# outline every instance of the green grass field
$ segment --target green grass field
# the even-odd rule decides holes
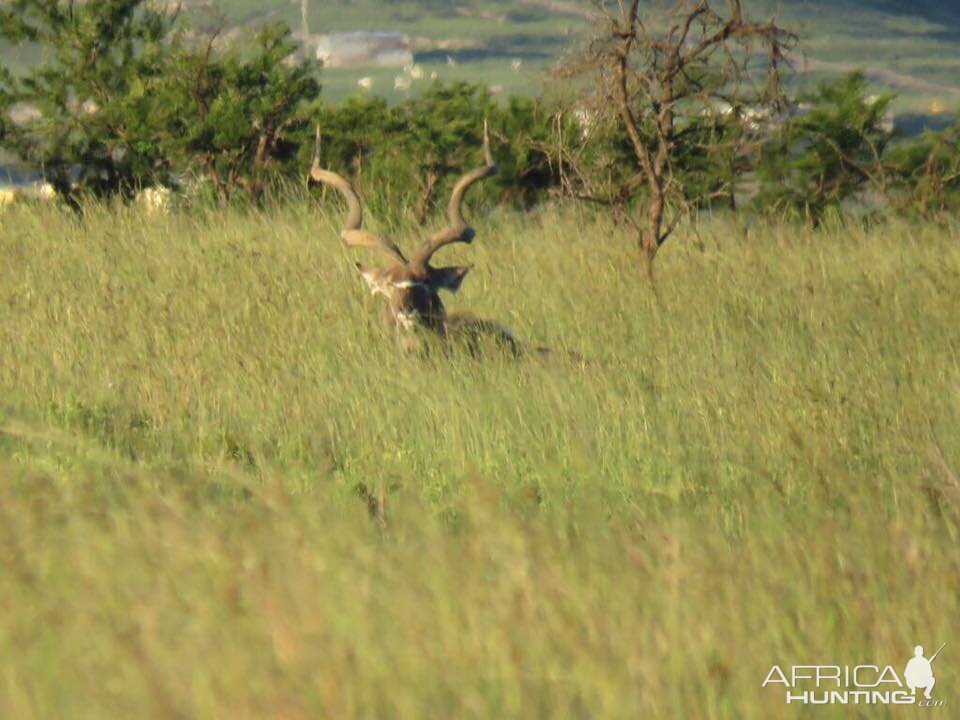
[[[656,261],[656,293],[638,267],[629,236],[604,220],[566,210],[480,218],[475,246],[443,251],[477,266],[451,305],[504,321],[532,343],[580,352],[588,361],[401,356],[380,327],[378,302],[366,294],[335,234],[339,217],[305,201],[267,214],[219,213],[148,217],[128,209],[91,211],[83,221],[51,209],[11,208],[0,219],[0,703],[2,718],[777,718],[913,717],[917,708],[787,706],[782,688],[760,688],[772,665],[889,663],[901,672],[915,645],[948,645],[936,663],[939,719],[955,715],[960,685],[960,325],[959,228],[894,223],[809,230],[787,225],[754,226],[747,236],[723,218],[685,229]]]

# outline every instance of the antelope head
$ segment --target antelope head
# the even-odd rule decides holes
[[[356,267],[374,295],[382,295],[386,301],[386,321],[400,333],[408,334],[419,328],[425,328],[445,338],[448,331],[448,316],[439,293],[442,289],[453,293],[458,290],[470,268],[466,266],[433,267],[431,259],[440,248],[453,243],[472,243],[476,231],[464,220],[462,212],[464,197],[469,188],[478,181],[498,172],[490,148],[488,128],[485,121],[483,138],[484,164],[464,174],[455,184],[447,209],[447,226],[427,239],[409,259],[394,242],[362,229],[363,209],[359,197],[349,181],[341,175],[321,167],[319,157],[319,127],[317,148],[310,174],[312,180],[331,186],[342,194],[348,206],[347,218],[339,237],[346,246],[375,248],[388,255],[392,262],[384,267],[368,267],[356,262]]]

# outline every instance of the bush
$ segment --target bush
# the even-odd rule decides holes
[[[0,38],[14,43],[38,43],[52,59],[19,76],[0,69],[0,145],[30,167],[41,168],[58,192],[76,207],[82,195],[131,197],[140,187],[173,182],[173,178],[199,174],[210,181],[220,202],[226,202],[241,188],[249,200],[259,203],[267,183],[302,170],[294,161],[310,127],[310,103],[320,95],[314,63],[288,64],[296,48],[285,25],[266,26],[258,33],[253,52],[234,49],[215,54],[210,43],[202,50],[187,45],[173,15],[154,10],[143,0],[94,0],[81,4],[25,0],[16,0],[0,11]]]
[[[902,144],[892,149],[887,160],[893,190],[892,201],[901,212],[925,218],[960,210],[960,113],[951,128],[938,132],[926,132],[914,141]]]
[[[755,200],[762,210],[794,212],[806,218],[816,227],[830,209],[836,209],[870,183],[883,190],[883,171],[882,156],[892,134],[884,126],[884,117],[892,100],[890,94],[870,99],[866,94],[866,82],[862,73],[852,73],[832,82],[823,84],[812,94],[800,98],[810,105],[808,112],[790,118],[763,149],[759,169],[760,190]]]
[[[472,190],[471,205],[480,206],[504,203],[526,208],[541,201],[560,186],[560,174],[552,156],[552,125],[555,112],[541,100],[512,97],[504,107],[495,103],[486,89],[471,83],[435,84],[422,95],[392,107],[380,98],[352,98],[339,106],[324,106],[316,117],[322,133],[322,164],[351,178],[355,185],[366,193],[372,213],[394,226],[408,215],[423,225],[443,206],[458,176],[481,162],[483,120],[488,122],[500,171],[492,180]]]
[[[33,43],[44,46],[46,61],[20,77],[0,68],[0,146],[31,167],[43,168],[46,177],[63,197],[76,206],[80,193],[101,196],[115,194],[131,195],[140,185],[149,184],[166,175],[170,167],[157,144],[153,120],[165,94],[158,88],[166,82],[169,48],[167,42],[175,21],[171,16],[151,9],[141,0],[90,0],[85,3],[64,3],[35,0],[13,0],[0,9],[0,38],[14,44]]]
[[[232,47],[219,56],[208,46],[201,50],[180,50],[170,54],[170,72],[164,89],[167,94],[166,110],[155,131],[162,137],[161,146],[165,155],[181,175],[202,177],[209,181],[219,202],[224,205],[241,189],[250,203],[261,204],[266,186],[277,180],[303,174],[304,170],[298,158],[299,150],[312,135],[313,103],[319,98],[320,86],[316,78],[317,66],[311,62],[292,64],[287,62],[298,46],[291,41],[289,28],[283,25],[268,25],[258,32],[252,54]]]

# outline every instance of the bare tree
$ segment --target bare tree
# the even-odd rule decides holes
[[[725,11],[715,10],[712,0],[679,0],[666,10],[653,8],[638,0],[619,0],[615,3],[597,0],[599,33],[583,52],[567,61],[560,70],[562,77],[588,80],[581,110],[598,116],[609,112],[626,135],[637,173],[623,181],[617,191],[605,198],[592,197],[588,190],[580,196],[623,206],[642,192],[648,199],[640,219],[624,214],[637,231],[639,247],[650,262],[690,207],[681,178],[681,164],[692,143],[708,153],[721,151],[734,158],[750,140],[750,133],[731,133],[718,140],[717,135],[703,132],[705,118],[722,115],[743,127],[756,126],[758,116],[771,115],[758,109],[757,104],[778,111],[782,103],[780,76],[785,57],[796,37],[771,20],[757,23],[746,19],[741,0],[727,0]]]

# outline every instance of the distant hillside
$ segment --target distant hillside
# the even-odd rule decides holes
[[[446,80],[470,80],[484,83],[501,92],[535,93],[543,90],[545,72],[560,54],[574,46],[589,32],[592,3],[587,0],[306,0],[307,24],[311,33],[365,30],[397,31],[409,34],[422,77],[407,89],[405,80],[398,83],[396,68],[346,68],[324,72],[325,95],[335,100],[362,91],[359,80],[373,92],[393,100],[415,91],[433,75]],[[897,111],[924,114],[952,111],[960,105],[960,0],[744,0],[748,12],[755,17],[774,15],[801,34],[802,42],[794,64],[804,85],[856,68],[864,69],[877,89],[897,92]],[[187,18],[196,30],[227,25],[227,36],[235,37],[263,22],[281,20],[300,31],[304,0],[181,0]],[[31,59],[31,54],[0,49],[6,65],[15,67]]]
[[[312,32],[360,30],[398,30],[412,35],[417,59],[427,73],[450,79],[478,79],[506,92],[534,92],[540,90],[544,71],[557,56],[588,31],[592,3],[580,0],[363,0],[308,0],[308,22]],[[752,16],[775,15],[799,32],[803,39],[796,66],[807,83],[853,68],[864,68],[878,88],[896,91],[899,111],[926,112],[960,105],[960,2],[941,0],[754,0],[744,3]],[[297,28],[302,20],[300,1],[224,0],[219,7],[231,22],[240,23],[282,18]],[[356,83],[360,77],[371,77],[372,90],[391,97],[401,94],[393,88],[393,70],[345,71],[328,72],[327,89],[335,98],[358,91]],[[210,6],[196,6],[202,14],[211,14]]]

